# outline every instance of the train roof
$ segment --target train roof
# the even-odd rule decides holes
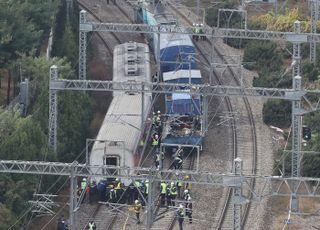
[[[166,34],[161,34],[160,37],[160,50],[176,46],[194,46],[189,36],[190,35],[179,34],[173,33],[170,33]]]
[[[124,148],[123,145],[119,145],[119,148],[111,148],[107,147],[107,152],[104,152],[105,144],[106,143],[102,142],[96,141],[91,152],[95,155],[92,155],[90,160],[92,165],[96,165],[101,164],[101,160],[105,154],[110,155],[116,155],[123,154],[124,151],[130,153],[127,157],[131,157],[136,147],[140,136],[141,116],[141,107],[142,105],[141,94],[130,95],[128,94],[123,94],[121,95],[114,96],[107,113],[103,121],[98,134],[96,138],[98,140],[106,140],[111,143],[113,142],[124,143]],[[143,100],[147,109],[151,102],[151,98],[150,100]],[[129,161],[131,159],[126,159]]]
[[[114,50],[113,67],[113,81],[119,82],[128,81],[145,82],[149,82],[151,78],[150,67],[150,54],[148,45],[142,43],[132,42],[125,43],[115,46]],[[120,94],[123,92],[114,92],[114,95]]]
[[[167,81],[176,80],[184,78],[188,78],[191,77],[191,79],[195,79],[196,78],[201,79],[201,73],[199,69],[195,70],[196,69],[187,70],[189,69],[180,69],[176,71],[164,72],[163,75],[163,81]]]

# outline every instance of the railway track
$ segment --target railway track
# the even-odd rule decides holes
[[[252,148],[251,173],[256,175],[257,165],[257,141],[255,123],[251,107],[247,97],[243,97],[243,102],[245,106],[247,113],[251,134]],[[222,229],[227,215],[228,207],[231,208],[230,203],[232,195],[231,189],[228,189],[227,194],[223,208],[222,212],[218,220],[216,229]],[[233,160],[238,156],[238,136],[234,119],[232,121],[233,145]],[[250,202],[244,206],[243,213],[241,220],[241,224],[242,228],[244,228],[248,218],[248,214],[250,209]],[[207,39],[204,43],[207,43],[207,47],[213,47],[215,53],[222,59],[223,63],[227,63],[227,61],[220,50],[216,46],[212,45],[211,41]],[[171,4],[169,2],[169,7],[181,17],[185,21],[190,25],[192,25],[190,19],[177,9]],[[210,65],[210,62],[202,47],[195,42],[195,46],[201,55],[208,65]],[[233,69],[229,67],[227,67],[228,70],[233,79],[234,83],[239,86],[241,83],[237,77]],[[232,109],[232,105],[231,100],[227,97],[225,97],[225,101],[228,109],[231,113]],[[223,85],[222,81],[219,77],[217,73],[214,72],[215,77],[218,84]],[[250,186],[251,187],[255,186],[255,182],[256,181],[252,180]],[[248,199],[251,199],[252,194],[249,191]]]
[[[95,32],[106,48],[111,56],[112,56],[114,46],[125,42],[128,41],[128,37],[124,35],[121,37],[113,32],[105,33]],[[127,23],[133,23],[133,19],[131,18],[134,16],[131,16],[127,13],[123,7],[124,3],[127,7],[131,7],[128,2],[122,1],[121,0],[120,4],[112,5],[110,3],[109,7],[113,7],[111,11],[115,16],[116,14],[119,18],[119,14],[125,17],[120,17],[122,21],[124,21]],[[94,19],[95,20],[99,22],[105,22],[105,18],[100,15],[98,15],[99,11],[99,9],[97,13],[93,8],[92,10],[92,6],[87,5],[87,3],[84,3],[79,0],[78,3],[81,9],[86,10]],[[100,4],[99,7],[101,7]]]
[[[116,37],[116,34],[112,32],[108,33],[109,35],[107,39],[99,32],[95,32],[95,33],[99,38],[106,48],[111,56],[113,55],[113,49],[114,45],[121,44],[121,41],[117,35]],[[93,9],[90,9],[90,7],[79,1],[78,2],[79,6],[84,10],[86,10],[93,18],[99,22],[102,22],[102,20]],[[113,40],[114,40],[114,42],[110,42]],[[108,43],[107,41],[108,39]]]

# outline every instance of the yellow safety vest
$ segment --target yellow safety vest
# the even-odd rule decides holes
[[[83,191],[86,187],[87,183],[86,181],[82,181],[81,184],[81,188]]]
[[[154,146],[158,145],[158,143],[159,143],[157,139],[154,138],[152,142],[153,147]]]
[[[115,189],[121,189],[121,182],[118,182],[115,187]]]
[[[177,190],[175,186],[172,186],[170,189],[170,194],[173,195],[177,195]]]
[[[162,184],[161,182],[161,194],[166,194],[167,186],[167,184],[163,182]]]

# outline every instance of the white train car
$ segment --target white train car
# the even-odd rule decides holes
[[[131,167],[137,166],[140,159],[140,155],[137,151],[138,143],[143,131],[141,129],[146,120],[151,108],[152,96],[149,92],[144,94],[117,91],[113,93],[113,98],[91,151],[89,159],[91,165],[109,165]],[[114,48],[113,69],[113,81],[118,82],[134,81],[139,82],[151,82],[150,65],[150,58],[148,45],[134,42],[130,42],[118,45]]]

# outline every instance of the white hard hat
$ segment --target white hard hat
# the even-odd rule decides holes
[[[137,200],[135,200],[135,204],[138,204],[140,202]]]
[[[184,193],[188,193],[188,190],[186,189],[185,188]]]
[[[81,179],[84,181],[86,181],[86,178]]]
[[[174,182],[171,182],[171,185],[174,185]]]
[[[157,113],[160,114],[161,113],[158,109]]]
[[[155,138],[158,138],[158,135],[155,135]]]
[[[183,205],[181,203],[179,206],[180,209],[183,209]]]
[[[116,178],[115,181],[119,181],[119,178]]]

